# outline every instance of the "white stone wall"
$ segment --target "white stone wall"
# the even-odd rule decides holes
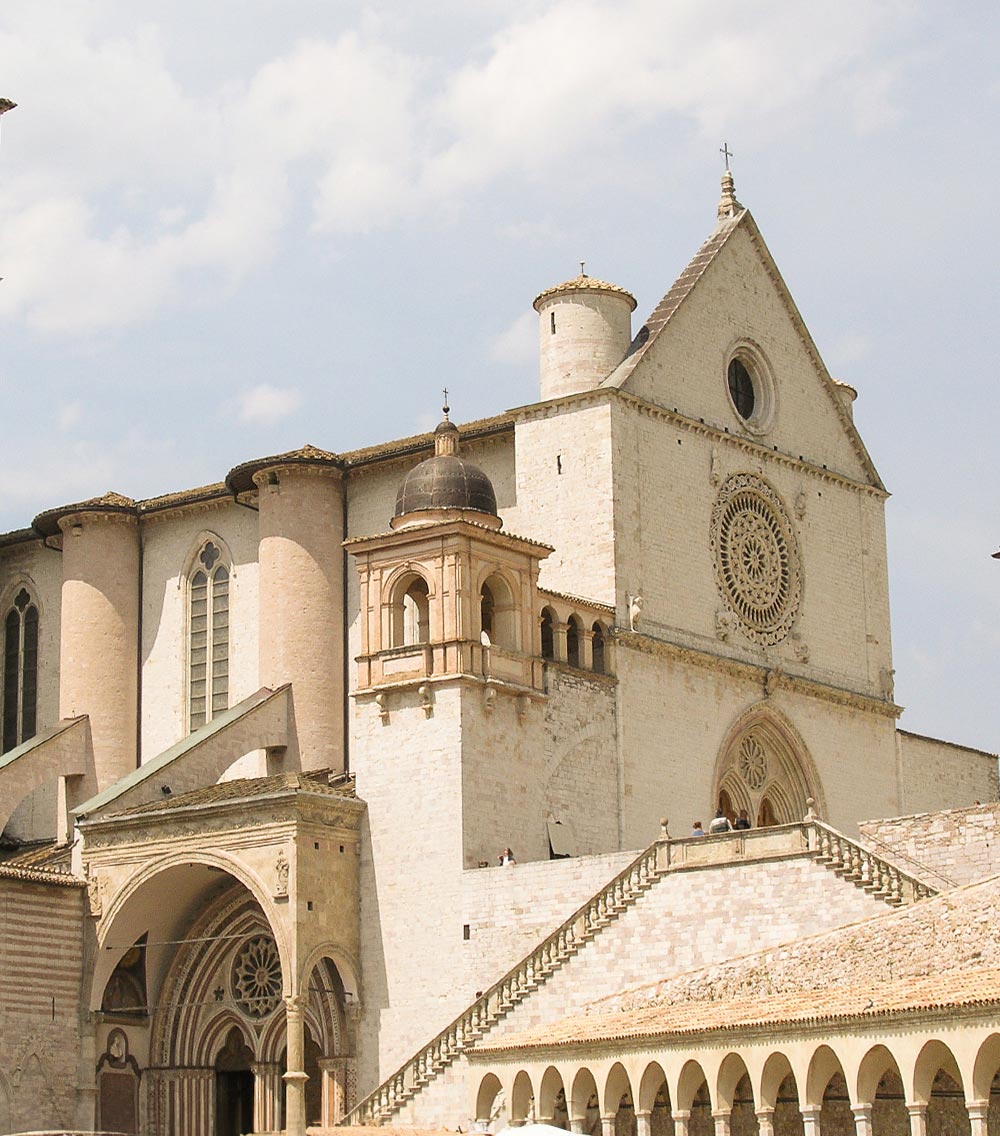
[[[615,522],[613,510],[611,408],[602,396],[595,401],[536,408],[519,418],[516,427],[516,506],[503,511],[505,526],[512,532],[554,545],[555,551],[542,563],[539,586],[608,604],[615,603]]]
[[[188,731],[188,688],[187,683],[189,579],[204,541],[210,538],[226,551],[232,565],[230,584],[230,706],[258,690],[257,513],[228,502],[149,519],[143,523],[142,698],[142,758],[147,761],[180,740]]]
[[[971,807],[863,822],[859,827],[862,839],[881,855],[898,863],[903,870],[927,879],[937,887],[973,882],[1000,873],[1000,806],[995,801]]]
[[[729,398],[725,371],[734,345],[748,340],[757,345],[769,361],[777,391],[773,428],[762,441],[792,456],[802,455],[820,467],[824,465],[856,480],[866,480],[865,469],[849,440],[835,406],[836,394],[831,397],[820,383],[816,367],[774,282],[744,228],[737,229],[642,359],[629,380],[627,388],[639,396],[735,434],[747,433]]]
[[[998,796],[997,755],[900,730],[896,733],[903,790],[900,812],[913,813],[970,806],[977,800],[985,804],[995,801]],[[869,817],[878,815],[876,810],[870,809],[866,812]]]
[[[807,858],[794,858],[707,867],[667,874],[516,1007],[485,1036],[492,1040],[580,1013],[592,1003],[637,986],[839,926],[892,913],[887,906]],[[438,1126],[468,1123],[468,1099],[462,1063],[457,1063],[421,1091],[393,1120],[400,1125]]]

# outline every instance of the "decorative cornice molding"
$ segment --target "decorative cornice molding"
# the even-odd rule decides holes
[[[784,690],[885,717],[897,719],[904,708],[892,702],[787,673],[779,666],[746,662],[679,644],[643,633],[618,628],[615,632],[615,640],[618,647],[635,650],[646,654],[678,660],[703,669],[725,674],[762,687],[767,681],[771,686],[771,691]]]

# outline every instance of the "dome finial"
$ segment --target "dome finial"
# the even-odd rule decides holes
[[[582,260],[579,262],[580,266],[580,277],[586,277],[585,266],[585,260]]]
[[[722,191],[717,213],[719,222],[732,218],[744,208],[735,197],[734,179],[730,167],[730,158],[734,156],[733,152],[728,149],[728,143],[724,143],[719,152],[724,156],[725,168],[722,178],[721,187]]]
[[[435,429],[434,435],[436,456],[452,456],[458,453],[459,437],[459,430],[449,419],[450,408],[447,387],[443,389],[444,400],[443,411],[444,417]]]

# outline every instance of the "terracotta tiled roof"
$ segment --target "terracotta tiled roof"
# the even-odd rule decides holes
[[[69,873],[71,869],[71,849],[69,845],[57,844],[54,840],[22,847],[3,857],[2,861],[6,866]]]
[[[253,477],[255,473],[270,467],[293,465],[323,465],[341,468],[343,463],[340,455],[307,443],[298,449],[275,455],[252,459],[233,468],[226,476],[225,484],[232,493],[247,492],[253,488]]]
[[[632,294],[624,288],[585,274],[581,274],[574,278],[542,291],[532,303],[536,311],[544,301],[556,295],[577,292],[608,292],[623,296],[630,304],[631,310],[636,310],[636,301]]]
[[[356,798],[354,780],[346,778],[330,783],[334,776],[330,770],[287,773],[267,777],[230,780],[114,813],[105,818],[147,815],[185,808],[254,800],[288,792],[299,791],[328,796],[352,799]]]
[[[766,1027],[827,1023],[838,1020],[879,1018],[906,1012],[1000,1005],[1000,969],[947,972],[867,986],[840,987],[818,992],[792,993],[734,1001],[657,1005],[616,1013],[580,1015],[518,1034],[512,1034],[477,1047],[477,1052],[487,1052],[623,1041]]]
[[[109,491],[100,496],[43,511],[34,518],[32,526],[36,531],[44,536],[51,536],[59,532],[59,522],[63,517],[83,512],[124,513],[137,513],[137,501],[113,491]]]

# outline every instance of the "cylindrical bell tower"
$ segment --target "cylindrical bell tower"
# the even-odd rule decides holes
[[[581,273],[578,277],[546,290],[536,297],[533,306],[539,314],[540,373],[541,399],[546,400],[594,389],[612,372],[624,358],[631,341],[631,314],[637,305],[634,297],[624,289]]]
[[[60,718],[89,715],[97,791],[102,791],[135,769],[137,761],[139,564],[138,514],[134,501],[109,492],[105,497],[40,515],[33,524],[46,537],[61,531],[63,560],[60,633]]]
[[[344,690],[343,525],[342,472],[333,461],[319,458],[313,461],[269,465],[254,472],[259,512],[259,671],[262,684],[271,688],[291,682],[300,767],[344,769]]]

